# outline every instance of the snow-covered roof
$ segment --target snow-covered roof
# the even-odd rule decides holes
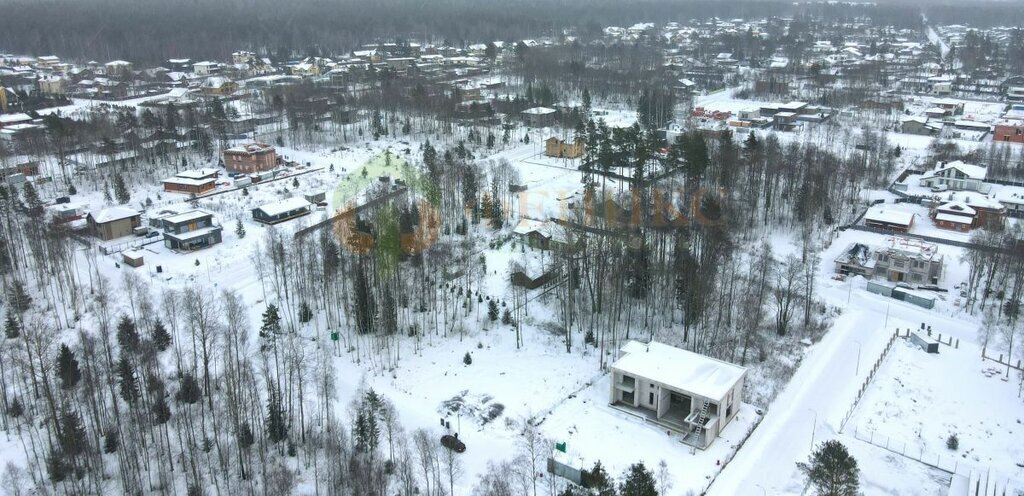
[[[970,164],[957,160],[944,164],[940,163],[933,172],[932,175],[936,175],[940,172],[951,169],[955,169],[961,172],[969,178],[984,180],[987,175],[987,168],[981,166]],[[929,176],[927,173],[925,177]]]
[[[971,216],[976,215],[976,210],[972,208],[962,201],[956,200],[948,202],[937,207],[937,210],[953,213],[960,215],[967,215]]]
[[[274,216],[297,210],[304,208],[309,208],[312,204],[302,197],[293,197],[270,204],[258,207],[263,213],[269,216]]]
[[[196,178],[182,177],[178,176],[164,179],[161,183],[194,186],[200,186],[213,183],[217,180],[213,178]]]
[[[138,211],[128,207],[117,206],[103,209],[96,213],[90,213],[90,215],[96,223],[106,223],[141,215]]]
[[[168,216],[163,218],[162,220],[168,223],[175,224],[179,224],[196,221],[212,215],[208,212],[201,210],[192,210],[190,211]]]
[[[965,216],[939,212],[941,213],[937,213],[935,219],[940,221],[944,221],[965,224],[973,224],[973,217]]]
[[[883,205],[877,205],[868,209],[863,219],[878,222],[908,226],[912,223],[914,215],[912,212],[909,212],[887,208]]]
[[[746,368],[658,342],[652,342],[647,344],[636,341],[630,341],[621,348],[623,355],[612,366],[615,370],[642,378],[652,380],[673,388],[717,401],[723,399],[742,378],[746,372]]]
[[[557,112],[555,111],[557,110],[545,107],[536,107],[527,109],[522,112],[523,114],[534,115],[545,115]]]
[[[126,250],[121,252],[124,257],[129,259],[136,260],[142,259],[144,255],[142,251],[134,250]]]
[[[224,151],[231,153],[244,153],[251,154],[274,150],[274,148],[270,145],[262,143],[249,143],[247,144],[237,145]]]
[[[176,174],[176,177],[180,178],[199,179],[210,177],[215,177],[219,174],[219,170],[214,168],[202,168],[196,169],[182,171]]]
[[[954,124],[955,127],[962,128],[966,128],[973,129],[989,131],[991,128],[990,124],[975,121],[967,120],[957,120]]]

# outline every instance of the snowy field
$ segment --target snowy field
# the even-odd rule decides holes
[[[604,467],[613,467],[612,473],[617,473],[639,460],[649,467],[656,467],[664,459],[673,476],[672,494],[701,494],[721,470],[724,463],[733,457],[742,442],[760,419],[756,408],[747,404],[742,405],[736,416],[707,449],[694,451],[680,442],[678,437],[654,425],[648,425],[640,418],[615,409],[608,405],[610,385],[608,376],[604,376],[595,383],[561,405],[546,418],[542,427],[555,441],[567,443],[569,456],[581,467],[591,467],[599,459]],[[627,449],[610,450],[609,447],[622,447]]]
[[[1020,441],[1024,436],[1024,413],[1019,404],[1019,375],[1015,372],[1006,379],[1006,368],[994,362],[982,360],[980,348],[972,343],[961,341],[959,349],[940,345],[939,354],[929,354],[906,340],[897,340],[857,409],[846,430],[861,439],[872,439],[875,444],[888,445],[892,449],[967,476],[971,469],[985,471],[991,468],[1008,477],[1024,481],[1024,446]],[[955,433],[959,440],[958,450],[951,450],[946,447],[947,438]]]

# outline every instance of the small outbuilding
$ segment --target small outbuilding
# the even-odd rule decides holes
[[[275,224],[286,221],[306,215],[310,213],[311,203],[305,199],[300,197],[294,197],[277,202],[259,207],[252,210],[253,219],[258,222],[266,224]]]
[[[123,264],[136,268],[143,266],[144,262],[144,258],[142,252],[133,250],[127,250],[122,252]]]

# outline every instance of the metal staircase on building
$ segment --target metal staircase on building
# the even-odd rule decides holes
[[[707,419],[710,402],[706,398],[703,402],[700,412],[696,420],[696,427],[688,437],[692,436],[691,453],[695,452],[699,443],[701,448],[703,448],[703,443],[700,443],[701,435],[704,430],[704,424]]]

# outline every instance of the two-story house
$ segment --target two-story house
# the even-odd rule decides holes
[[[889,246],[875,251],[875,276],[884,277],[887,281],[923,284],[938,284],[943,272],[943,256],[938,253],[936,245],[911,238],[895,237],[889,239]]]
[[[160,220],[164,233],[164,243],[166,247],[174,250],[189,251],[203,248],[217,244],[222,241],[222,227],[215,223],[212,214],[201,210],[194,210],[165,217]]]
[[[958,160],[950,162],[939,162],[935,169],[926,172],[920,180],[920,185],[937,189],[943,189],[976,191],[987,194],[991,186],[986,184],[987,168],[981,166],[970,164]]]

